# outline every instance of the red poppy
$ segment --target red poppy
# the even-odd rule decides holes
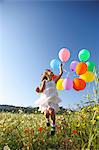
[[[77,134],[77,130],[73,130],[73,134]]]
[[[38,127],[38,131],[41,133],[43,129],[41,126],[39,129]]]

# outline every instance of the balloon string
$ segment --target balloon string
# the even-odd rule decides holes
[[[72,71],[71,73],[69,73],[68,77],[71,77],[73,73]]]
[[[65,63],[65,62],[63,62],[62,64],[64,67]]]
[[[64,72],[68,72],[64,69],[63,70]]]
[[[67,72],[66,69],[63,68],[63,71],[66,72]],[[65,64],[65,62],[62,62],[63,67]]]
[[[67,76],[69,79],[69,73],[68,71]]]

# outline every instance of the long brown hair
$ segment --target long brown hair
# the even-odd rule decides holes
[[[46,75],[48,71],[52,71],[50,69],[46,69],[44,73],[43,72],[41,81],[45,80],[43,79],[48,80],[48,77]]]

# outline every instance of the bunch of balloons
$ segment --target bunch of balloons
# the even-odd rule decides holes
[[[95,78],[94,69],[96,65],[92,61],[88,61],[88,60],[90,57],[90,52],[86,49],[82,49],[79,53],[78,55],[79,61],[73,60],[70,64],[70,71],[75,72],[77,76],[80,76],[73,79],[73,80],[68,77],[64,79],[63,78],[58,80],[57,85],[56,83],[56,88],[59,90],[69,90],[73,89],[77,91],[84,90],[86,86],[86,82],[93,82]],[[58,70],[61,63],[65,63],[70,57],[70,53],[69,49],[65,48],[62,48],[59,52],[58,57],[59,55],[59,59],[55,59],[51,60],[50,65],[53,71],[54,70]],[[54,75],[53,78],[53,80],[58,76]]]

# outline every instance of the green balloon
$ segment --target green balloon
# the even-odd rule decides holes
[[[96,67],[95,63],[87,61],[89,62],[86,63],[88,67],[88,71],[89,71],[93,72],[94,70],[95,65]]]
[[[90,53],[87,49],[83,49],[79,52],[78,56],[80,61],[84,62],[88,60],[90,57]]]

